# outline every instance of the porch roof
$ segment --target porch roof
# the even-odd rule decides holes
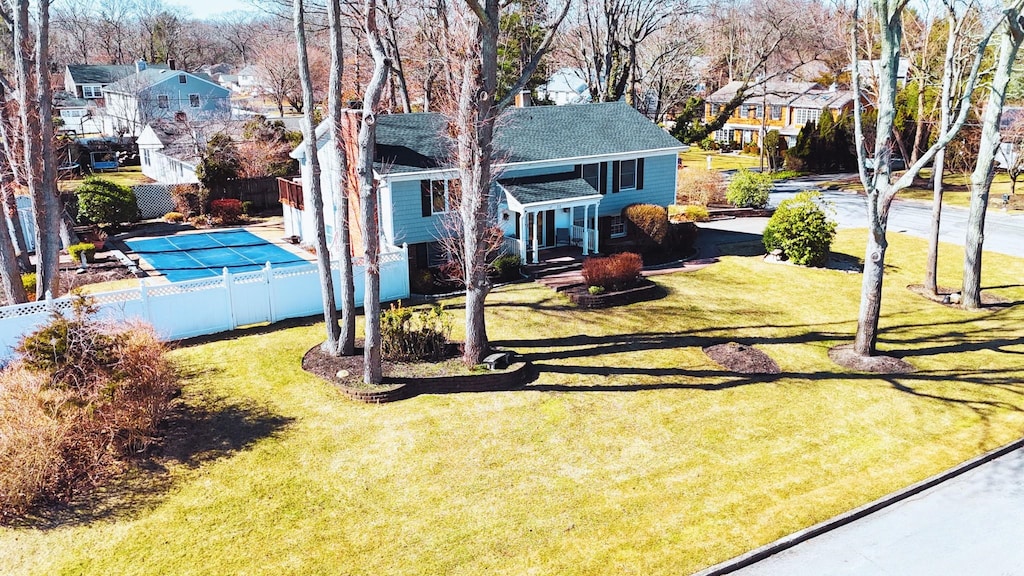
[[[592,203],[600,200],[601,196],[592,186],[574,172],[563,172],[554,174],[517,178],[501,179],[497,182],[504,190],[509,199],[524,207],[534,205],[576,201]]]

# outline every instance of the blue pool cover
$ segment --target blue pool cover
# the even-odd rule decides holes
[[[225,267],[232,273],[262,269],[268,261],[273,268],[308,264],[307,261],[244,230],[229,230],[216,232],[180,235],[140,240],[129,240],[125,242],[134,252],[173,282],[217,276],[222,274]]]

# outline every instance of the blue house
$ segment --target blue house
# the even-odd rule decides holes
[[[205,77],[176,69],[147,67],[145,63],[139,61],[136,72],[103,87],[102,91],[106,104],[109,132],[137,136],[147,124],[159,120],[191,121],[226,120],[230,117],[230,91]]]
[[[677,154],[685,148],[680,143],[625,103],[510,108],[497,122],[495,138],[494,220],[504,233],[505,251],[521,255],[524,262],[540,261],[543,250],[563,245],[578,246],[584,254],[597,253],[603,241],[627,234],[621,209],[636,202],[669,206],[675,200]],[[430,113],[378,115],[375,169],[380,195],[380,228],[383,242],[396,246],[408,244],[412,268],[420,268],[441,263],[437,239],[444,234],[455,207],[450,192],[460,184],[450,139],[446,135],[444,117]],[[308,195],[310,173],[302,146],[291,154],[301,162],[303,187],[299,188],[292,183],[281,183],[286,233],[312,244],[315,233]],[[317,145],[328,225],[333,220],[332,192],[340,179],[329,152],[333,143],[327,121],[317,128]],[[342,127],[349,134],[355,134],[358,113],[352,113]],[[355,157],[355,138],[348,137],[349,157]],[[361,238],[360,230],[353,230],[353,238]]]

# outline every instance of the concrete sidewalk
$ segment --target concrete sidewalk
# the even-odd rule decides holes
[[[1024,451],[1018,443],[1012,451],[858,519],[805,541],[737,571],[728,572],[728,563],[718,566],[714,573],[740,576],[867,575],[933,576],[938,575],[1015,576],[1024,575]]]

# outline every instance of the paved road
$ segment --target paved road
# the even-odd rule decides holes
[[[751,566],[732,573],[736,576],[817,576],[866,575],[933,576],[940,575],[1017,576],[1024,574],[1024,475],[1024,448],[1008,454],[864,518],[807,541]]]
[[[986,218],[985,237],[985,250],[1024,257],[1024,215],[1007,213],[997,210],[990,210]],[[897,197],[890,212],[888,232],[901,232],[920,237],[927,237],[931,219],[931,206],[925,202],[902,201]],[[833,191],[824,191],[823,196],[834,205],[836,211],[835,218],[841,227],[866,227],[866,210],[864,197],[851,192]],[[939,240],[959,245],[964,244],[968,211],[962,208],[944,207]],[[818,187],[822,182],[837,179],[837,174],[796,179],[777,184],[769,203],[774,206],[801,190]]]

